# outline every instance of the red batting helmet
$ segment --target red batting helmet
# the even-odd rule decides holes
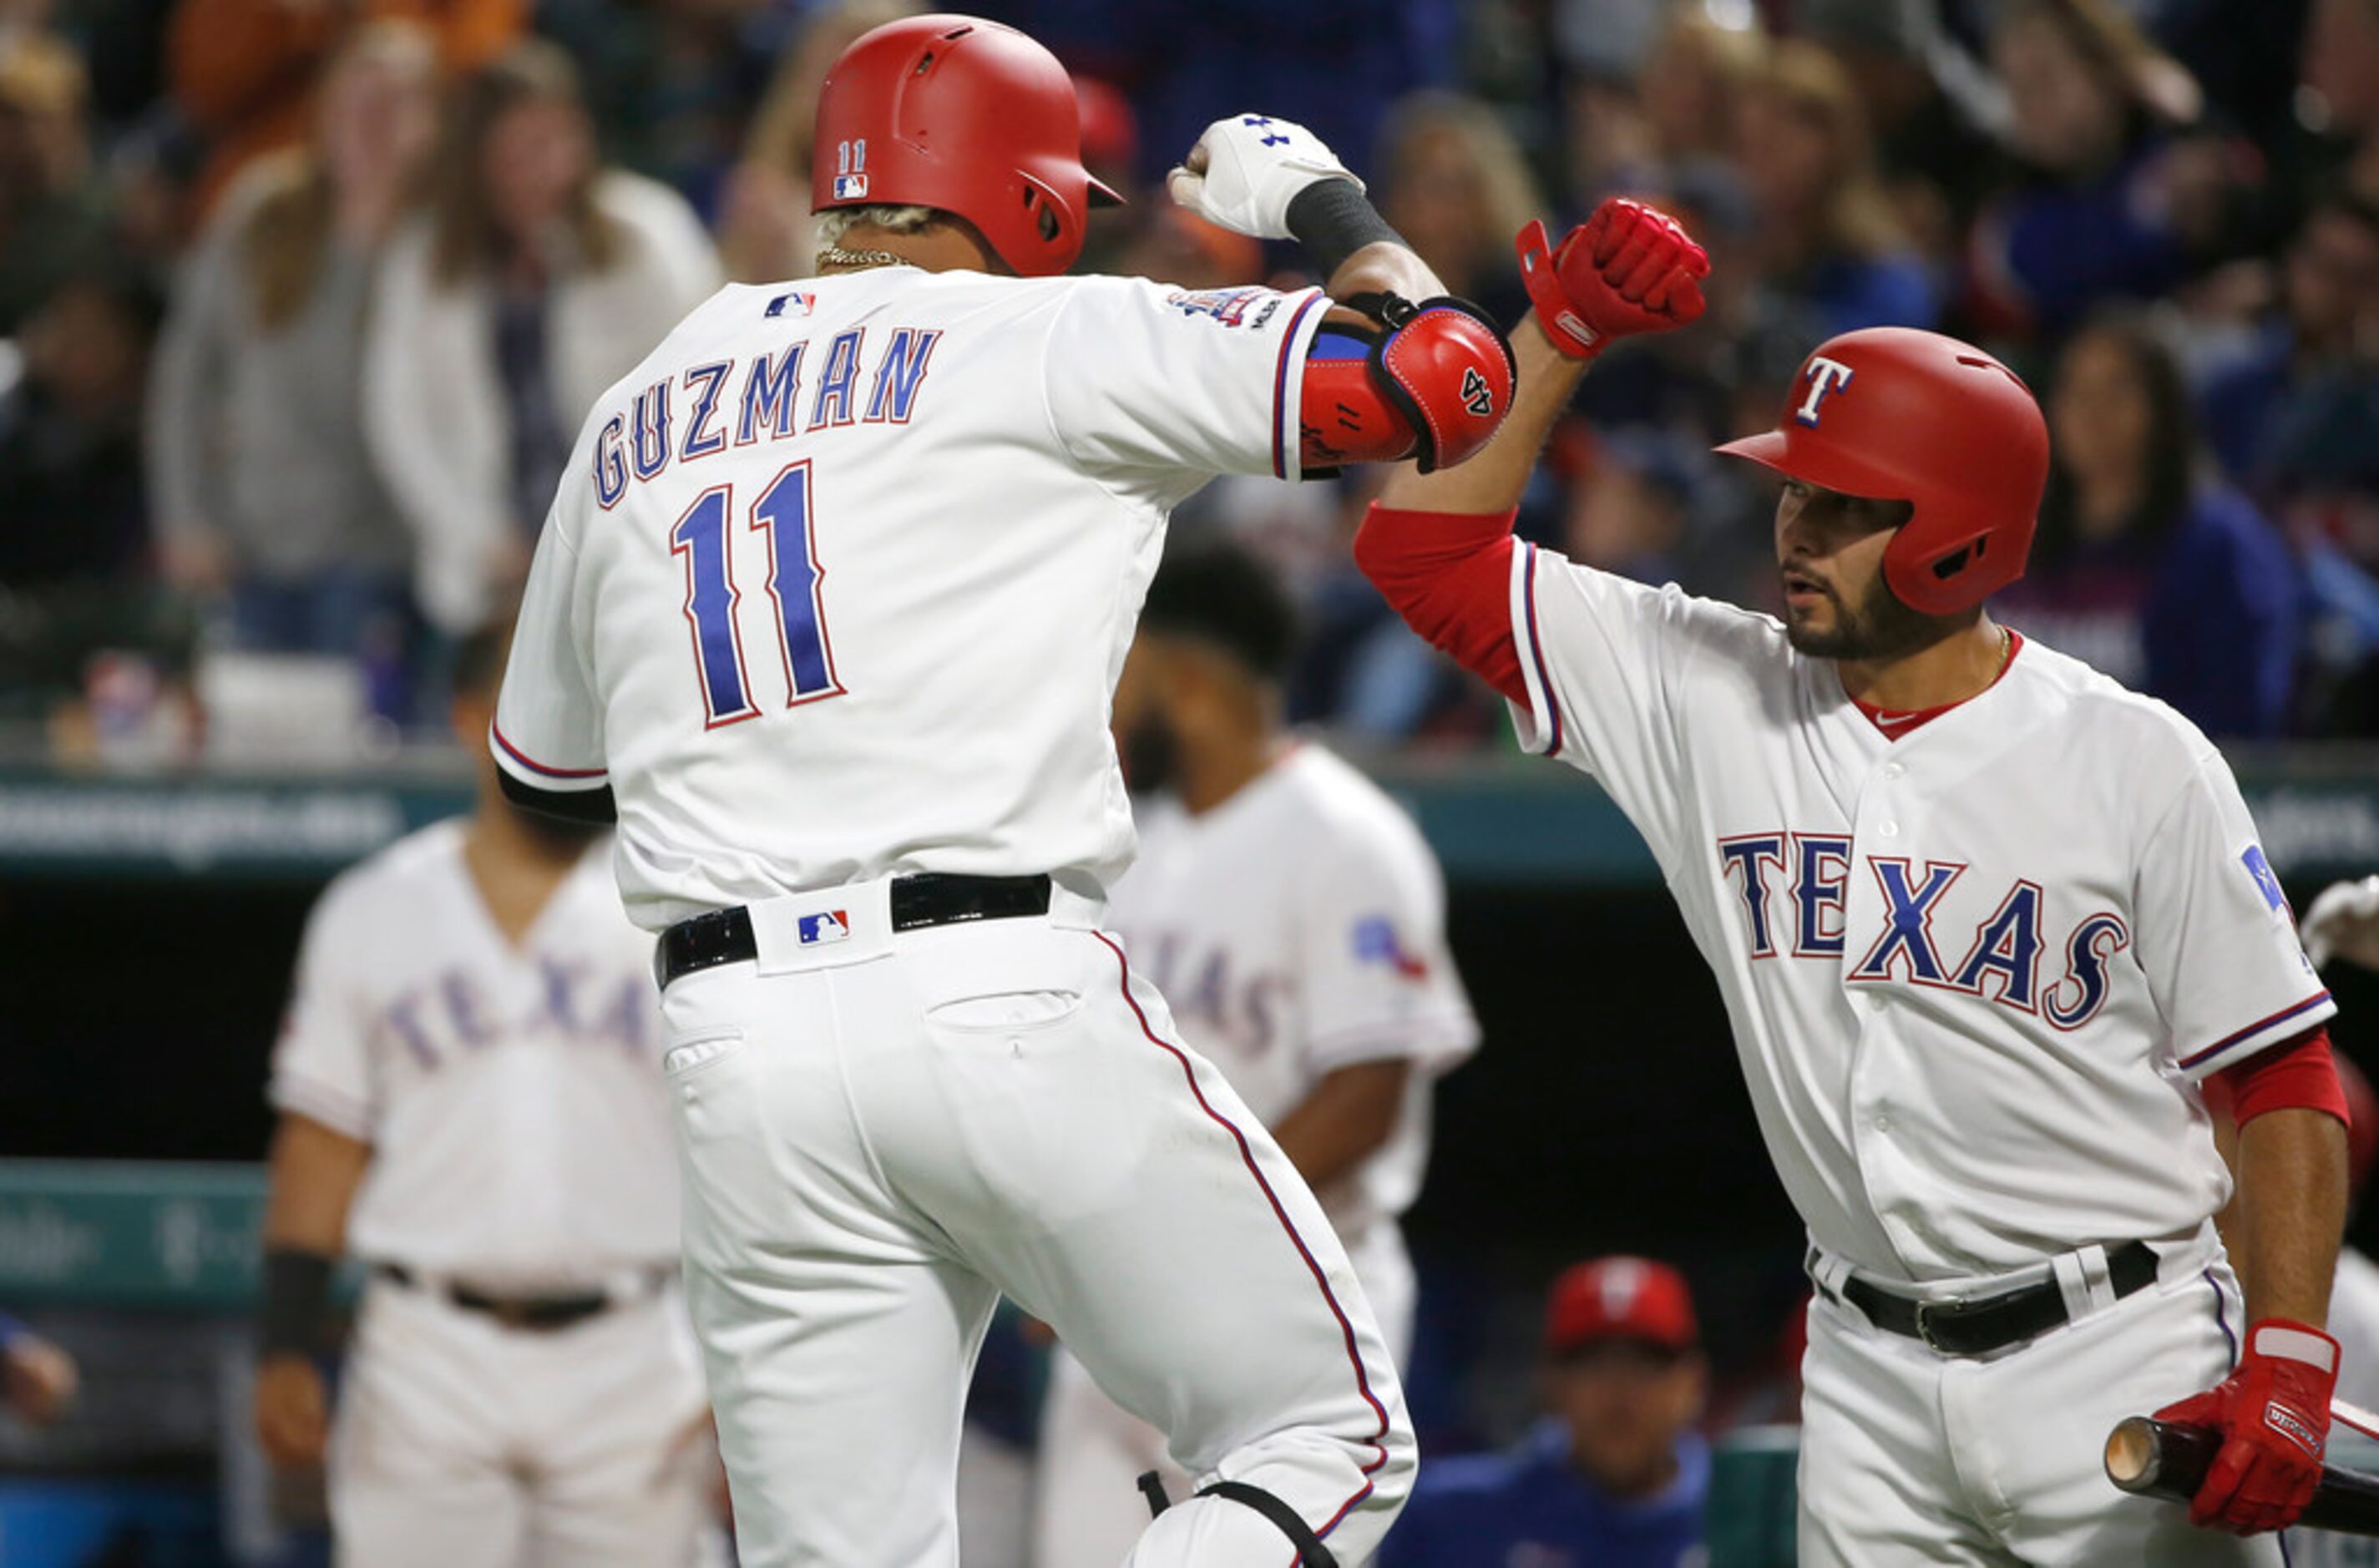
[[[1945,615],[1967,609],[2023,575],[2048,471],[2050,440],[2038,405],[2023,382],[1996,358],[1957,339],[1913,329],[1880,326],[1842,334],[1822,344],[1801,365],[1776,430],[1718,447],[1804,482],[1856,497],[1910,501],[1914,512],[1888,545],[1883,564],[1885,581],[1901,600],[1924,614]]]
[[[1121,199],[1088,174],[1081,156],[1081,113],[1074,86],[1055,55],[1022,32],[986,19],[948,14],[913,18],[881,26],[858,38],[830,66],[820,94],[813,173],[813,212],[864,204],[923,205],[956,214],[973,224],[1001,259],[1021,275],[1063,273],[1081,252],[1088,206]]]

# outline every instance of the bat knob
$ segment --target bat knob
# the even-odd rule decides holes
[[[2104,1461],[2107,1477],[2118,1488],[2130,1492],[2144,1491],[2156,1479],[2162,1466],[2161,1439],[2155,1423],[2144,1417],[2132,1417],[2120,1421],[2110,1432],[2106,1444]]]

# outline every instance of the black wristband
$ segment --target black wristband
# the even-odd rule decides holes
[[[328,1307],[334,1260],[326,1255],[284,1248],[270,1248],[263,1257],[259,1347],[265,1356],[284,1353],[311,1355],[319,1348],[322,1321]]]
[[[1309,185],[1289,201],[1286,214],[1287,225],[1326,283],[1352,253],[1376,242],[1405,243],[1371,203],[1361,188],[1351,180],[1333,176]]]

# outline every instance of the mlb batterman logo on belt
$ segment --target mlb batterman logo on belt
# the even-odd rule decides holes
[[[806,947],[839,942],[848,938],[850,932],[847,911],[838,910],[797,917],[797,945]]]

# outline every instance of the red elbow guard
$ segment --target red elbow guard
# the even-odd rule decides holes
[[[1462,462],[1488,443],[1508,412],[1517,379],[1509,344],[1477,308],[1447,296],[1415,307],[1387,296],[1379,312],[1388,330],[1375,334],[1334,323],[1318,332],[1307,359],[1300,406],[1303,463],[1309,471],[1332,469],[1345,463],[1417,458],[1421,473]]]

